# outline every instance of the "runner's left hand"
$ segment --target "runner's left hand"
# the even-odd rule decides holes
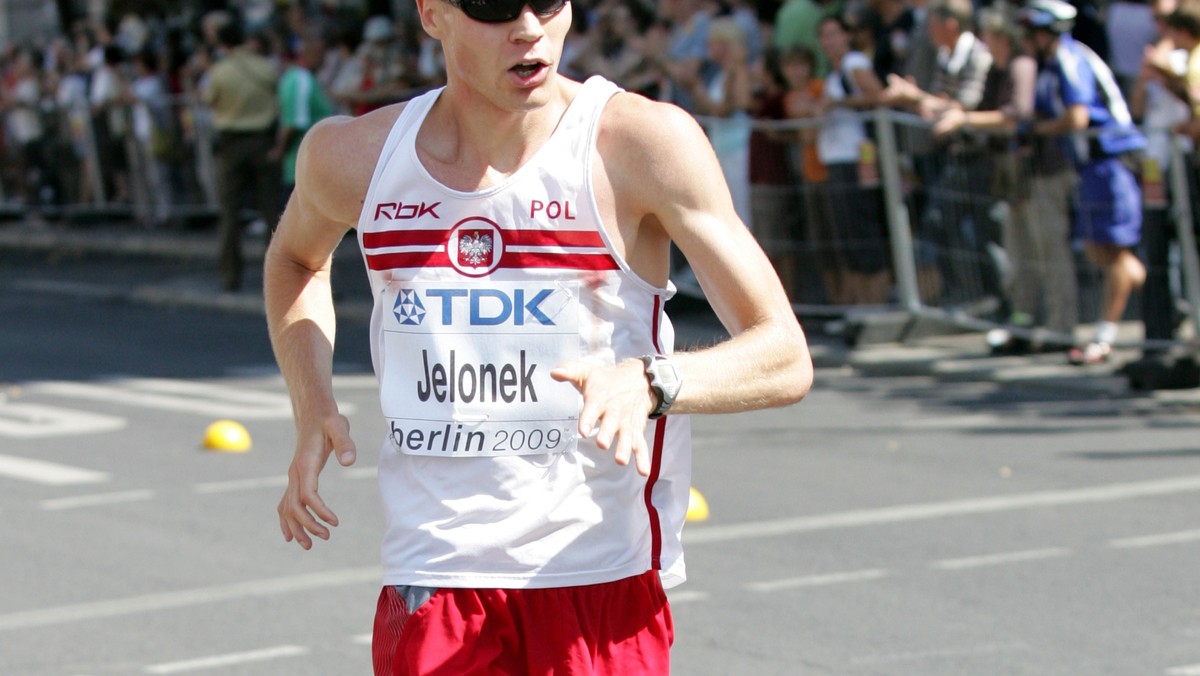
[[[601,449],[614,451],[614,460],[621,465],[627,465],[632,457],[639,475],[649,476],[651,467],[650,450],[645,439],[645,428],[650,410],[655,403],[647,382],[643,363],[636,359],[623,361],[613,366],[600,366],[580,361],[567,362],[551,370],[551,377],[558,381],[570,383],[583,394],[583,406],[579,416],[578,432],[585,439],[595,434],[597,444]]]

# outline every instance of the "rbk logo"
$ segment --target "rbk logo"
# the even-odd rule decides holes
[[[375,220],[410,220],[429,216],[435,219],[440,219],[435,209],[442,205],[440,201],[429,204],[422,202],[415,204],[408,204],[400,202],[390,202],[378,203],[375,208]]]

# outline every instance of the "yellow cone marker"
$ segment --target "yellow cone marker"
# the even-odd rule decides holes
[[[245,452],[250,450],[252,443],[249,433],[243,425],[235,421],[229,420],[218,420],[209,425],[206,430],[203,444],[205,449],[221,452]]]
[[[689,502],[686,517],[686,522],[694,522],[705,521],[709,515],[709,508],[706,500],[700,492],[695,487],[691,487],[689,494]]]

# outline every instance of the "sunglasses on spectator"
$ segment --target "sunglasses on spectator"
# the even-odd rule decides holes
[[[505,23],[518,18],[526,5],[530,6],[535,14],[542,18],[548,18],[558,13],[569,0],[445,0],[450,4],[458,8],[471,19],[485,23]]]

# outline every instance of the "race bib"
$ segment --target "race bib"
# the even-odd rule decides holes
[[[384,292],[383,301],[389,309],[383,320],[381,398],[392,444],[405,454],[450,457],[478,457],[572,452],[577,444],[577,419],[583,400],[573,385],[552,380],[550,372],[557,364],[580,357],[579,284],[574,282],[394,282]]]

